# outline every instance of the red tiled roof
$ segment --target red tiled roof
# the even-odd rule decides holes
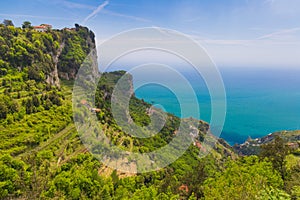
[[[86,103],[87,105],[87,101],[83,99],[82,101],[81,99],[81,104],[85,105]]]
[[[188,192],[189,191],[188,186],[183,184],[184,185],[181,185],[178,189],[182,191]]]
[[[33,28],[38,29],[44,29],[48,27],[43,26],[33,26]]]
[[[196,145],[199,149],[200,148],[202,147],[201,142],[200,144],[197,140]]]

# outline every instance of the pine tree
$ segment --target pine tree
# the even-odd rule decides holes
[[[286,161],[285,159],[288,154],[289,154],[289,149],[285,142],[281,137],[277,135],[272,143],[265,144],[261,146],[261,150],[260,157],[263,158],[267,158],[272,162],[274,169],[278,170],[278,172],[280,172],[282,179],[285,180],[286,174]]]

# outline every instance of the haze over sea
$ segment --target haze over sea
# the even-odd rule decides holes
[[[221,73],[224,83],[227,97],[227,110],[225,124],[222,133],[220,137],[224,139],[231,144],[242,143],[250,136],[252,138],[261,137],[275,131],[284,130],[291,130],[300,129],[300,69],[294,68],[224,68],[219,69]],[[159,104],[163,106],[166,111],[174,114],[180,117],[191,117],[189,116],[181,116],[180,105],[173,93],[165,87],[153,84],[149,84],[139,88],[135,88],[135,92],[136,96],[150,103]],[[191,71],[186,71],[182,73],[189,81],[196,93],[199,102],[200,112],[200,118],[208,122],[210,121],[211,113],[211,101],[208,90],[200,76]],[[187,102],[190,97],[187,93],[185,96]],[[186,107],[183,109],[195,109],[192,107]],[[138,81],[134,79],[134,84]]]

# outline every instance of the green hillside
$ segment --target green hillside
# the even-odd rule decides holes
[[[298,159],[297,149],[290,149],[283,140],[276,140],[269,142],[259,156],[251,156],[239,157],[234,151],[224,140],[216,138],[209,133],[209,126],[206,122],[200,121],[196,131],[195,140],[181,157],[170,165],[157,171],[139,174],[133,173],[123,173],[107,167],[90,154],[79,138],[77,131],[73,122],[72,101],[72,89],[75,76],[80,66],[89,53],[96,48],[93,32],[87,28],[77,25],[73,29],[37,31],[28,26],[21,28],[0,24],[0,142],[0,199],[167,199],[295,199],[300,198],[300,167]],[[172,140],[179,125],[180,119],[173,115],[167,114],[166,124],[160,132],[153,137],[142,139],[138,139],[129,135],[118,126],[111,114],[110,99],[115,84],[125,74],[124,70],[119,72],[103,73],[97,88],[96,97],[97,118],[106,136],[116,145],[125,150],[133,152],[150,152],[167,144]],[[133,96],[130,100],[130,115],[135,123],[142,127],[150,123],[150,119],[148,111],[151,105]],[[205,137],[215,144],[210,154],[205,157],[199,156],[207,149],[201,143]],[[128,74],[128,82],[132,81]]]

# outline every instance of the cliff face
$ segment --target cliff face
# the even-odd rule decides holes
[[[58,58],[57,68],[59,77],[67,80],[74,79],[77,73],[80,66],[88,55],[92,50],[96,50],[95,40],[95,36],[93,32],[88,29],[88,28],[80,26],[76,24],[74,29],[66,29],[62,30],[62,39],[64,46]]]
[[[59,61],[59,57],[61,54],[63,47],[64,49],[65,44],[64,40],[60,45],[60,46],[56,54],[57,55],[52,55],[53,62],[54,66],[54,69],[47,75],[46,82],[49,84],[57,86],[60,86],[58,71],[58,67],[57,66]]]
[[[59,30],[49,30],[45,32],[39,32],[30,28],[18,28],[11,26],[0,25],[0,76],[4,76],[12,71],[24,73],[23,78],[33,80],[37,82],[45,82],[52,85],[58,86],[60,85],[59,78],[70,79],[74,79],[77,72],[81,64],[87,56],[95,47],[95,38],[94,33],[87,28],[76,24],[76,28]]]

